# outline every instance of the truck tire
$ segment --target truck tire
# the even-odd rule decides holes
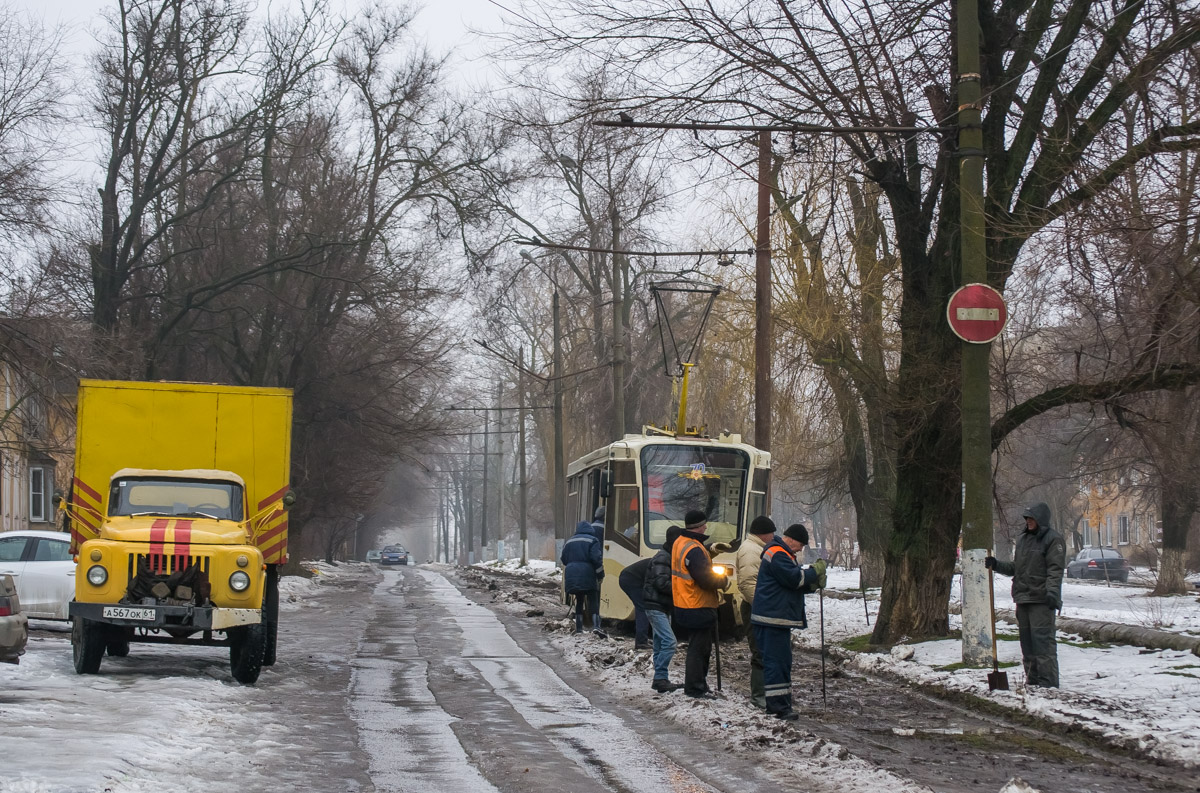
[[[133,628],[125,627],[111,626],[107,635],[106,650],[108,656],[115,657],[125,657],[129,655],[130,649],[130,644],[134,634]]]
[[[106,647],[106,626],[81,617],[75,617],[72,629],[72,638],[73,664],[77,674],[96,674],[99,670]]]
[[[237,682],[252,686],[257,680],[261,672],[266,644],[266,629],[261,623],[231,629],[228,633],[231,641],[230,650],[231,674]]]
[[[263,666],[273,666],[276,661],[276,652],[278,633],[279,607],[279,599],[278,586],[279,580],[278,565],[268,565],[265,598],[263,614],[264,625],[266,629],[266,641],[263,662]]]

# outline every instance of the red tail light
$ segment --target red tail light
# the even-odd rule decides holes
[[[1098,567],[1098,566],[1095,560],[1090,560],[1088,564],[1089,569],[1090,568],[1094,568]]]
[[[10,616],[13,614],[11,604],[11,598],[7,597],[0,597],[0,617]]]

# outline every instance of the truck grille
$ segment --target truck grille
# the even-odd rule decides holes
[[[204,556],[171,555],[161,554],[134,554],[129,556],[128,565],[128,574],[129,580],[133,580],[137,573],[140,563],[144,560],[149,570],[156,576],[166,576],[185,570],[193,564],[199,564],[202,571],[207,575],[209,571],[210,557]]]

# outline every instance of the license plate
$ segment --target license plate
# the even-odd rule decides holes
[[[107,606],[103,608],[103,616],[109,618],[152,621],[155,619],[156,613],[154,609],[144,608],[112,607]]]

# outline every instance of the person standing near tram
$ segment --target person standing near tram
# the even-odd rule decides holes
[[[700,509],[686,512],[684,529],[671,548],[672,595],[675,623],[690,632],[685,664],[684,693],[695,698],[715,698],[706,683],[719,602],[719,593],[726,585],[725,577],[713,569],[709,552],[704,544],[707,539],[707,516]]]
[[[753,601],[763,552],[768,544],[775,538],[776,526],[769,517],[761,515],[754,518],[750,525],[746,537],[737,550],[735,567],[738,587],[743,599],[741,605],[741,620],[746,629],[746,634],[751,656],[750,692],[752,705],[762,710],[766,709],[763,669],[763,658],[750,622]]]

